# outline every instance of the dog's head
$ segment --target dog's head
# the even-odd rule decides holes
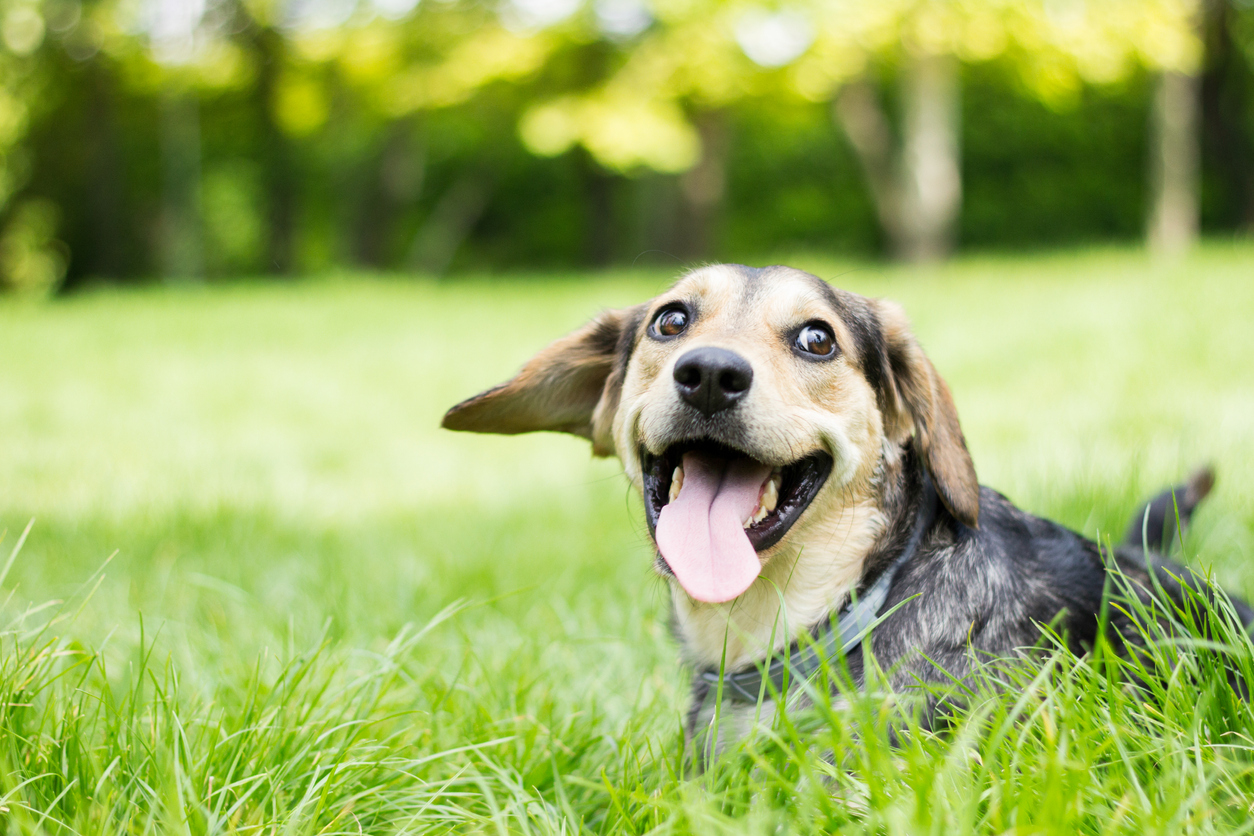
[[[811,524],[872,490],[877,476],[913,440],[945,506],[961,523],[978,525],[978,484],[948,388],[912,336],[903,312],[894,304],[835,290],[814,276],[791,268],[718,265],[690,271],[669,291],[640,306],[608,313],[539,352],[514,379],[451,408],[442,422],[448,429],[511,434],[543,430],[570,432],[589,439],[598,455],[617,455],[643,497],[646,517],[660,554],[659,569],[674,578],[694,600],[714,603],[732,600],[744,592],[774,555],[803,538]]]

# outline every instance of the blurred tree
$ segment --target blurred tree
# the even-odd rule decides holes
[[[962,193],[959,169],[957,61],[978,62],[1007,54],[1037,96],[1056,103],[1072,98],[1082,83],[1112,84],[1142,66],[1161,74],[1155,110],[1150,241],[1158,248],[1176,251],[1187,247],[1196,233],[1196,158],[1194,81],[1199,52],[1192,0],[1109,0],[1097,5],[1075,0],[987,0],[966,3],[905,1],[879,5],[876,17],[865,19],[866,31],[880,34],[871,51],[872,59],[896,61],[901,82],[901,143],[897,147],[873,85],[865,79],[846,85],[837,95],[835,112],[859,154],[884,227],[898,255],[910,260],[931,260],[950,251]],[[818,4],[829,11],[820,28],[819,45],[831,38],[831,49],[847,49],[848,26],[845,14],[831,14],[832,5]],[[798,79],[821,78],[821,67],[799,71]],[[827,84],[836,84],[841,74],[833,72]]]
[[[1204,133],[1203,168],[1208,171],[1204,192],[1203,219],[1216,226],[1254,233],[1254,3],[1237,0],[1210,0],[1204,3],[1203,30],[1205,53],[1201,83],[1201,108]]]
[[[846,84],[837,97],[835,112],[859,158],[882,226],[898,259],[926,263],[947,257],[953,246],[955,228],[961,206],[962,180],[960,171],[957,60],[949,55],[924,53],[911,56],[901,74],[902,128],[903,139],[898,149],[872,80],[864,79]]]
[[[920,262],[940,258],[951,251],[961,204],[959,62],[986,61],[1005,53],[1018,63],[1030,88],[1049,101],[1072,95],[1082,82],[1113,83],[1141,65],[1162,73],[1155,125],[1153,239],[1178,249],[1196,227],[1191,81],[1199,53],[1191,0],[1112,0],[1095,6],[1076,0],[888,0],[876,4],[814,0],[776,9],[711,1],[657,0],[651,8],[657,20],[616,70],[579,91],[538,103],[524,115],[521,130],[527,146],[539,154],[555,154],[580,143],[607,168],[627,172],[643,168],[681,172],[689,216],[708,219],[721,191],[719,112],[747,100],[786,96],[798,102],[835,100],[834,112],[857,153],[882,226],[897,257]],[[898,132],[880,100],[878,71],[897,75],[901,108]],[[703,255],[706,219],[688,236]]]
[[[1028,245],[1173,230],[1195,230],[1197,153],[1188,110],[1201,68],[1203,220],[1208,230],[1254,226],[1253,9],[1243,0],[1177,0],[934,0],[733,2],[701,0],[0,0],[0,284],[45,289],[94,277],[232,275],[313,270],[344,263],[438,273],[470,266],[603,264],[657,249],[687,260],[733,255],[747,259],[794,247],[890,252],[914,260],[940,257],[961,240],[978,246]]]
[[[203,228],[201,208],[201,141],[200,108],[197,93],[180,69],[196,57],[202,17],[205,11],[204,0],[158,0],[151,5],[149,25],[151,54],[161,67],[161,89],[158,94],[159,129],[159,150],[161,158],[161,205],[157,229],[157,256],[161,272],[166,279],[199,279],[203,277]]]
[[[577,145],[585,149],[589,159],[615,175],[639,178],[651,171],[680,177],[675,193],[680,210],[668,225],[653,227],[663,235],[653,246],[687,258],[703,256],[711,235],[710,228],[723,194],[726,120],[723,110],[733,99],[724,76],[745,69],[743,57],[712,29],[712,22],[704,17],[706,4],[656,3],[651,7],[626,0],[596,3],[569,28],[570,38],[599,45],[600,61],[565,79],[566,84],[543,92],[523,113],[519,135],[528,149],[543,156],[556,156]],[[666,202],[668,190],[652,188],[652,200]],[[599,189],[602,201],[607,190],[603,182]],[[608,228],[608,216],[597,225]]]
[[[54,202],[32,196],[23,196],[22,191],[30,176],[31,159],[27,141],[31,121],[38,116],[39,103],[46,94],[50,79],[39,56],[46,48],[47,27],[40,3],[29,0],[0,4],[0,37],[4,48],[0,50],[0,287],[32,294],[45,294],[57,288],[66,272],[67,250],[56,236],[60,214]]]
[[[555,33],[519,24],[512,28],[489,6],[472,3],[394,4],[383,18],[376,18],[362,26],[315,33],[299,42],[306,58],[329,60],[347,92],[360,104],[356,117],[376,127],[367,157],[373,184],[359,205],[357,261],[377,265],[386,257],[384,242],[402,206],[413,199],[425,180],[420,167],[426,152],[415,152],[413,138],[432,117],[456,108],[466,108],[497,83],[518,83],[537,72],[561,44]],[[490,154],[482,155],[479,166],[469,167],[443,188],[403,251],[402,260],[408,267],[436,273],[444,272],[485,211],[496,180]],[[505,113],[509,122],[517,119],[516,105],[509,104]]]
[[[1200,7],[1192,0],[1180,0],[1171,10],[1175,18],[1168,23],[1169,31],[1162,33],[1155,55],[1158,75],[1153,111],[1150,175],[1152,202],[1149,213],[1147,235],[1151,250],[1162,256],[1178,256],[1192,247],[1197,238],[1200,225],[1199,209],[1200,195],[1199,165],[1200,123],[1200,74],[1202,59]]]
[[[1196,241],[1199,225],[1198,145],[1199,141],[1199,79],[1194,71],[1165,70],[1160,74],[1154,99],[1150,172],[1153,201],[1149,215],[1147,235],[1151,250],[1160,255],[1175,256],[1188,251]]]

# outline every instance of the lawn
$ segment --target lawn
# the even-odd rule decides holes
[[[447,406],[505,378],[535,350],[604,308],[639,301],[666,287],[673,274],[629,272],[591,275],[472,276],[439,281],[353,276],[222,286],[93,291],[39,305],[0,301],[0,562],[35,521],[2,580],[0,652],[0,815],[8,832],[297,833],[485,832],[1224,833],[1247,829],[1254,803],[1254,713],[1232,698],[1206,649],[1182,649],[1168,682],[1146,699],[1122,685],[1118,665],[1054,654],[1044,675],[977,698],[952,729],[888,746],[881,731],[894,703],[881,692],[768,730],[700,776],[685,775],[680,727],[688,683],[666,629],[667,591],[653,575],[639,505],[612,461],[592,460],[582,440],[550,435],[508,438],[446,434],[437,425]],[[1185,561],[1254,596],[1254,246],[1213,244],[1183,263],[1159,266],[1130,250],[966,259],[929,271],[797,260],[839,286],[903,302],[926,349],[952,388],[980,477],[1020,504],[1093,536],[1119,536],[1135,503],[1205,461],[1217,467],[1218,485],[1185,542]],[[1254,656],[1244,644],[1233,653],[1246,666]]]

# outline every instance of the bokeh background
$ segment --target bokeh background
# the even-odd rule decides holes
[[[804,251],[933,261],[952,252],[1148,239],[1158,252],[1180,252],[1198,235],[1229,236],[1254,230],[1254,5],[1248,0],[793,0],[784,3],[664,0],[0,0],[0,286],[38,294],[103,281],[192,280],[300,274],[344,266],[432,274],[504,269],[673,264],[703,259],[758,261]]]
[[[907,735],[911,750],[874,748],[887,703],[829,718],[838,746],[869,758],[849,765],[850,805],[829,798],[833,744],[788,746],[781,769],[752,753],[691,782],[684,777],[682,721],[692,672],[680,665],[641,507],[615,461],[592,459],[583,440],[551,433],[502,438],[441,431],[448,406],[509,377],[534,351],[605,309],[644,301],[702,260],[790,263],[858,293],[897,299],[954,396],[980,478],[1021,506],[1104,542],[1121,536],[1137,503],[1207,462],[1219,480],[1178,550],[1182,561],[1254,596],[1254,0],[0,0],[0,828],[7,833],[480,833],[1217,834],[1247,830],[1254,779],[1254,713],[1220,679],[1171,675],[1175,697],[1153,716],[1081,658],[1058,659],[1072,690],[1045,683],[1002,696],[1036,705],[1012,735],[993,734],[980,712],[954,736]]]

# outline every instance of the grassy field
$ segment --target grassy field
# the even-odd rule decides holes
[[[1254,805],[1254,716],[1213,672],[1217,653],[1199,648],[1162,660],[1177,672],[1148,699],[1130,694],[1114,661],[1057,654],[1044,675],[977,698],[951,731],[887,746],[882,729],[894,702],[882,693],[853,699],[849,708],[785,720],[698,776],[684,776],[680,722],[688,683],[666,631],[666,590],[653,575],[639,507],[613,462],[591,460],[584,441],[558,436],[503,438],[456,435],[436,429],[447,406],[506,377],[534,350],[597,312],[654,295],[674,277],[655,273],[420,280],[351,277],[227,287],[97,291],[37,306],[0,302],[0,561],[16,554],[0,583],[0,818],[8,832],[175,833],[578,833],[1226,833],[1250,830]],[[1205,461],[1216,465],[1220,481],[1186,541],[1186,560],[1247,595],[1254,584],[1254,247],[1214,245],[1178,266],[1158,266],[1129,250],[967,260],[927,273],[799,260],[840,287],[900,300],[955,396],[980,477],[1026,507],[1093,535],[1120,534],[1134,503]],[[1249,670],[1254,656],[1246,642],[1232,656]]]

